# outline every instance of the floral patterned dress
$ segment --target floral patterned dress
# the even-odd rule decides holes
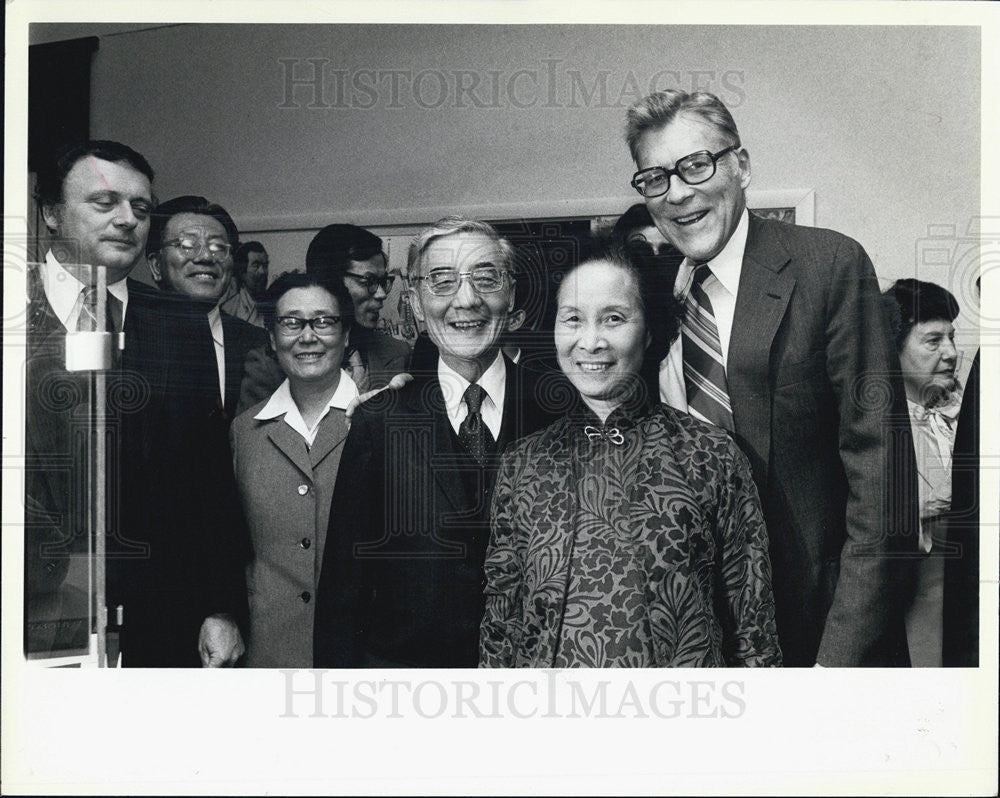
[[[519,441],[503,455],[492,505],[492,535],[486,562],[486,611],[481,630],[481,666],[493,667],[780,666],[767,539],[757,494],[746,459],[727,433],[663,405],[618,407],[603,426],[589,410],[577,409],[544,430]]]

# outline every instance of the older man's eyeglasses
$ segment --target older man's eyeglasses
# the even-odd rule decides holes
[[[232,248],[230,244],[219,240],[211,240],[205,241],[193,236],[186,236],[163,242],[163,248],[172,247],[178,249],[187,259],[192,260],[200,256],[201,252],[206,251],[211,259],[217,262],[222,262],[227,258]]]
[[[727,153],[737,150],[742,145],[738,142],[715,153],[705,150],[690,154],[678,160],[673,169],[657,166],[637,171],[632,178],[631,184],[643,197],[650,198],[668,193],[671,176],[676,175],[687,185],[696,185],[706,182],[715,175],[718,160]]]
[[[385,275],[379,276],[368,274],[359,274],[351,272],[344,272],[344,277],[349,277],[356,281],[363,286],[370,296],[374,296],[380,287],[387,295],[390,291],[395,279],[395,275]]]
[[[309,319],[293,316],[279,316],[275,318],[275,329],[279,334],[290,337],[300,334],[308,325],[317,335],[328,336],[333,334],[340,330],[341,316],[322,315]]]
[[[473,288],[479,293],[483,294],[499,292],[504,286],[504,279],[507,272],[493,266],[481,266],[463,274],[455,269],[433,269],[427,275],[410,278],[419,281],[424,281],[430,293],[441,296],[453,295],[457,293],[463,279],[468,279]]]

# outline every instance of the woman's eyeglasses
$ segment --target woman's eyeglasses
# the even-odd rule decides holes
[[[300,334],[308,326],[318,335],[324,336],[333,334],[339,330],[342,317],[325,315],[309,319],[293,316],[280,316],[275,318],[275,330],[280,334],[288,337]]]

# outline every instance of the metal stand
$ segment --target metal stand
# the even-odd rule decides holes
[[[90,371],[88,396],[90,423],[90,434],[88,444],[88,553],[92,565],[91,574],[95,608],[98,667],[107,667],[107,635],[108,619],[106,587],[107,463],[107,372],[113,366],[113,349],[123,347],[123,335],[105,330],[107,314],[107,271],[105,266],[83,267],[81,273],[91,270],[91,284],[96,286],[96,322],[98,329],[92,332],[68,332],[66,336],[66,371]]]

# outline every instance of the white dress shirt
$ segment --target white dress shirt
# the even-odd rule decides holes
[[[331,408],[345,410],[353,399],[359,396],[356,385],[345,371],[341,370],[338,385],[329,400],[327,406],[317,419],[312,427],[307,426],[291,394],[290,383],[287,378],[271,396],[265,405],[254,417],[258,420],[268,420],[284,415],[283,421],[304,439],[309,448],[313,444],[321,421],[328,413]]]
[[[720,340],[724,368],[728,368],[728,351],[731,338],[735,307],[747,238],[749,223],[748,211],[744,209],[736,230],[719,254],[707,263],[711,273],[702,283],[703,289],[711,302]],[[659,377],[661,400],[676,409],[687,412],[686,389],[683,374],[683,351],[682,336],[678,335],[667,356],[660,364]],[[694,263],[686,257],[678,270],[674,286],[675,295],[682,301],[686,299],[691,287]]]
[[[506,384],[506,369],[503,356],[499,351],[494,361],[477,381],[486,393],[480,410],[483,421],[492,434],[494,441],[498,439],[501,427]],[[438,377],[444,398],[447,414],[452,427],[457,434],[469,411],[464,399],[465,391],[471,383],[445,364],[443,359],[438,357]]]
[[[926,408],[907,399],[918,474],[918,493],[920,509],[919,549],[924,552],[930,552],[933,547],[933,535],[925,522],[947,512],[951,505],[951,485],[952,457],[956,427],[963,393],[961,387],[957,387],[946,402],[932,408]]]
[[[225,398],[225,353],[223,327],[220,310],[218,306],[214,306],[208,313],[208,320],[213,340],[217,364],[221,400],[224,402]]]
[[[39,270],[46,299],[60,322],[67,331],[75,331],[83,304],[83,289],[87,286],[59,263],[49,249]],[[127,307],[128,295],[126,279],[107,285],[109,293],[122,302],[122,318],[124,322]]]

